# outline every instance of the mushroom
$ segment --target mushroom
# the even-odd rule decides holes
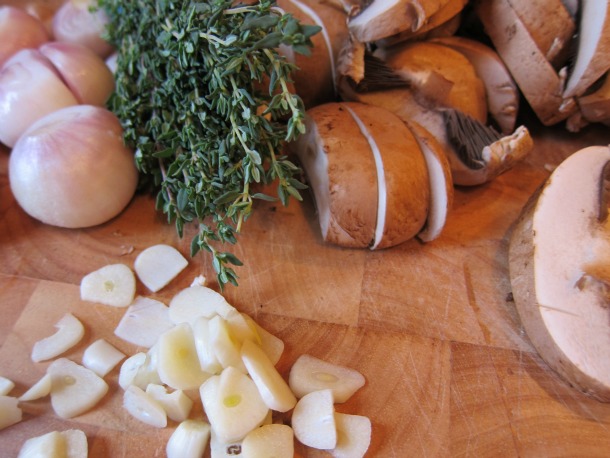
[[[337,97],[335,85],[336,77],[335,72],[336,62],[343,43],[348,38],[347,15],[343,11],[327,3],[323,0],[278,0],[278,6],[298,19],[304,24],[321,26],[321,31],[312,37],[313,46],[311,52],[311,56],[307,56],[291,52],[291,48],[282,47],[282,51],[299,69],[292,74],[296,91],[302,99],[306,108],[310,108],[319,104],[334,101]]]
[[[427,39],[433,36],[452,36],[457,30],[461,22],[460,14],[468,2],[467,0],[449,0],[446,4],[430,17],[422,27],[415,31],[407,30],[380,40],[376,41],[376,45],[380,46],[387,47],[409,40],[426,38]]]
[[[599,82],[595,84],[595,88],[581,96],[576,98],[579,108],[578,112],[571,116],[567,122],[567,129],[572,132],[577,132],[590,123],[601,123],[606,125],[610,125],[610,78],[608,72]]]
[[[525,206],[513,230],[509,246],[509,268],[514,300],[523,326],[532,344],[546,363],[570,384],[602,401],[610,402],[610,267],[610,228],[608,218],[608,184],[610,165],[610,148],[601,146],[593,146],[579,150],[562,162]]]
[[[478,41],[458,36],[452,36],[434,39],[433,42],[447,46],[461,53],[469,60],[485,87],[487,110],[502,132],[506,134],[514,132],[519,106],[519,91],[510,73],[496,52],[490,47]]]
[[[578,47],[574,64],[565,88],[564,97],[572,97],[581,95],[597,80],[610,69],[610,0],[581,0]]]
[[[300,159],[313,191],[324,241],[347,247],[369,247],[373,249],[381,249],[399,244],[416,236],[426,222],[430,200],[430,185],[426,161],[415,138],[404,122],[394,114],[381,108],[364,104],[343,102],[325,104],[307,110],[307,133],[301,136],[291,147]]]
[[[364,43],[374,41],[391,36],[406,30],[416,31],[423,27],[427,20],[451,0],[373,0],[355,15],[351,17],[348,23],[349,29],[356,39]]]
[[[441,145],[451,166],[453,184],[470,186],[482,184],[498,176],[531,151],[533,142],[526,127],[520,127],[512,134],[504,136],[465,113],[472,105],[485,104],[485,95],[478,95],[483,100],[473,101],[475,95],[464,92],[462,97],[448,97],[443,83],[448,84],[449,92],[453,88],[450,82],[435,72],[430,72],[428,78],[410,78],[417,84],[411,84],[390,68],[379,59],[369,59],[360,43],[352,42],[342,52],[338,67],[339,81],[338,88],[343,99],[382,107],[394,113],[406,123],[416,122],[426,129]],[[435,45],[435,49],[451,50],[441,45]],[[462,62],[471,67],[467,59],[460,55]],[[440,101],[453,103],[453,106],[442,105]],[[387,88],[382,87],[384,82],[389,83]],[[472,67],[469,74],[474,75]],[[374,69],[371,75],[371,65]]]
[[[522,10],[516,10],[514,6],[517,2],[506,0],[487,0],[476,2],[475,9],[496,50],[510,71],[516,83],[541,122],[546,125],[552,125],[564,120],[576,111],[575,99],[564,96],[565,79],[567,75],[567,68],[562,68],[558,73],[548,59],[557,53],[549,48],[545,50],[540,48],[541,37],[530,29],[533,21],[524,19],[539,14],[537,8],[545,2],[522,2],[525,6],[529,5],[529,14],[522,14],[525,9],[521,4]],[[554,13],[539,17],[547,21],[556,21]]]

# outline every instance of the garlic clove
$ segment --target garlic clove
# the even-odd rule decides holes
[[[170,245],[158,244],[150,247],[142,251],[135,260],[134,267],[137,275],[144,285],[153,292],[157,292],[165,286],[179,274],[188,265],[188,261],[184,258],[180,252]]]
[[[126,355],[104,339],[99,339],[86,348],[83,357],[83,366],[91,370],[101,377],[103,377],[109,373],[118,363],[126,357]]]
[[[291,426],[280,424],[271,424],[262,426],[253,430],[246,436],[242,442],[242,450],[241,454],[242,458],[257,458],[261,457],[290,458],[294,458],[294,436]]]
[[[84,326],[75,316],[70,313],[66,313],[54,326],[58,329],[56,333],[36,342],[33,347],[31,357],[32,361],[37,362],[45,361],[56,357],[65,352],[77,344],[81,340],[84,335]]]
[[[49,40],[49,36],[42,22],[20,8],[9,6],[0,6],[0,68],[13,55],[23,49],[34,49]]]
[[[330,452],[334,458],[363,458],[370,445],[372,428],[370,418],[363,416],[346,414],[335,412],[335,422],[337,430],[337,436],[338,438],[336,447]]]
[[[10,396],[0,396],[0,430],[1,430],[19,422],[22,420],[22,411],[18,404],[18,399],[14,397]]]
[[[163,408],[170,419],[177,422],[185,421],[189,415],[193,405],[193,401],[181,390],[176,390],[169,393],[164,385],[150,383],[146,388],[146,393],[159,403]]]
[[[211,434],[211,429],[209,424],[201,420],[185,420],[179,424],[175,431],[171,435],[166,447],[167,458],[199,458],[203,456]]]
[[[180,291],[172,298],[169,304],[169,315],[171,320],[176,324],[184,322],[193,322],[200,316],[211,318],[217,314],[225,318],[231,313],[235,311],[235,308],[227,302],[223,296],[210,288],[196,284]]]
[[[81,281],[80,288],[81,299],[87,301],[94,302],[117,307],[125,307],[133,302],[136,287],[135,276],[129,267],[123,264],[110,264],[86,275]]]
[[[157,371],[157,364],[156,349],[154,346],[148,353],[140,352],[133,355],[125,360],[121,366],[118,380],[119,386],[125,390],[131,385],[135,385],[142,389],[146,389],[149,384],[160,384],[161,381]]]
[[[6,395],[8,395],[10,392],[15,386],[14,382],[7,378],[2,376],[0,376],[0,394],[1,396]]]
[[[333,395],[330,389],[319,390],[307,394],[300,399],[293,410],[292,419],[292,427],[296,438],[303,444],[313,448],[327,450],[335,448],[337,444],[337,432],[335,420],[335,412],[333,402]]]
[[[142,389],[134,385],[130,385],[124,392],[123,405],[126,410],[135,418],[151,426],[159,428],[163,428],[167,426],[167,416],[162,406]]]
[[[47,373],[33,385],[23,394],[19,397],[19,401],[31,401],[39,399],[49,395],[52,387],[52,381],[51,376]]]
[[[160,301],[140,296],[128,308],[115,329],[114,334],[126,341],[142,347],[151,348],[162,334],[172,328],[175,324],[170,321],[169,316],[168,307]]]

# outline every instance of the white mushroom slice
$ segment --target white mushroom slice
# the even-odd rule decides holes
[[[497,53],[490,47],[478,41],[462,37],[454,36],[434,39],[433,42],[448,46],[463,54],[473,66],[476,73],[485,86],[486,101],[489,115],[494,119],[502,132],[506,134],[514,132],[519,106],[519,91],[510,73]]]
[[[150,348],[156,343],[160,335],[174,326],[169,316],[169,308],[161,302],[153,299],[139,296],[125,312],[119,323],[115,329],[114,334],[124,340],[139,346]]]
[[[566,85],[564,96],[569,97],[582,95],[591,85],[610,69],[610,0],[581,0],[578,47],[574,64]]]
[[[597,122],[606,123],[610,118],[610,77],[606,73],[600,86],[593,91],[577,98],[578,106],[579,104],[580,113],[585,120],[589,122]]]
[[[77,344],[81,340],[84,335],[84,326],[75,316],[70,313],[66,313],[55,325],[57,329],[56,333],[36,342],[33,347],[31,357],[34,362],[39,362],[48,360],[56,357],[65,352]]]
[[[417,31],[425,24],[427,20],[447,4],[449,0],[373,0],[358,14],[350,18],[348,25],[350,31],[360,42],[370,42],[391,36],[406,30]]]
[[[610,256],[610,224],[608,218],[608,187],[610,164],[610,151],[609,147],[593,146],[575,152],[558,166],[538,193],[526,204],[510,238],[509,253],[510,278],[516,307],[528,337],[542,358],[570,384],[603,401],[610,401],[610,322],[608,318],[610,290],[610,276],[608,272],[608,260]]]
[[[430,190],[430,204],[425,226],[417,235],[419,239],[425,242],[429,242],[436,239],[441,233],[446,223],[448,214],[452,207],[454,191],[451,167],[443,147],[426,129],[414,122],[406,123],[413,133],[415,138],[419,145],[427,164]]]
[[[510,71],[516,83],[541,122],[546,125],[552,125],[564,120],[576,111],[576,104],[574,99],[564,95],[566,69],[563,69],[558,73],[538,46],[527,27],[512,6],[512,2],[508,0],[487,0],[476,3],[476,10],[484,26],[485,30],[490,37],[496,50]]]
[[[142,251],[137,257],[134,263],[134,268],[138,277],[147,288],[153,292],[157,292],[170,282],[183,270],[187,267],[188,262],[177,249],[169,245],[159,244],[150,247]]]
[[[135,277],[132,270],[127,266],[123,264],[108,265],[88,274],[81,280],[80,289],[81,299],[87,301],[100,303],[106,305],[118,307],[127,307],[133,300],[135,295],[136,287]]]
[[[65,358],[61,358],[52,362],[47,369],[52,381],[51,396],[51,402],[53,409],[58,416],[62,418],[71,418],[79,415],[91,409],[104,397],[108,390],[108,386],[105,381],[92,371]]]

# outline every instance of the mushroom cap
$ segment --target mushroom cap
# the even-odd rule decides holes
[[[607,211],[604,193],[607,166],[610,162],[610,148],[594,146],[579,150],[561,163],[536,194],[528,202],[514,228],[509,245],[509,262],[511,283],[516,306],[523,325],[531,342],[546,363],[571,384],[601,400],[610,401],[610,329],[608,291],[610,285],[607,265],[610,254],[610,229],[607,218],[600,219],[600,209]]]

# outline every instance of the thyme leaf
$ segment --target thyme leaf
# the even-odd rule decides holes
[[[191,255],[204,251],[210,253],[220,286],[237,283],[238,276],[232,266],[243,265],[236,256],[221,249],[226,243],[235,244],[242,225],[252,213],[254,199],[271,200],[275,197],[252,191],[252,185],[277,182],[277,196],[285,206],[291,198],[302,200],[299,191],[305,187],[297,178],[301,170],[281,153],[284,142],[293,140],[305,130],[303,101],[290,90],[291,74],[296,68],[278,50],[279,45],[290,46],[296,51],[307,54],[312,46],[311,37],[319,31],[319,27],[302,25],[292,15],[284,14],[269,0],[253,4],[236,4],[230,0],[98,0],[98,6],[107,13],[109,20],[105,36],[118,50],[115,92],[109,101],[109,107],[123,123],[125,142],[135,150],[135,159],[143,184],[151,187],[157,193],[156,206],[173,223],[181,238],[186,224],[196,221],[199,230],[191,243]]]

